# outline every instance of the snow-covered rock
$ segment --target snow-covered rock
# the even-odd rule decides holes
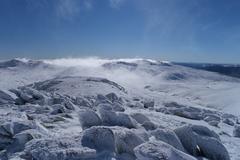
[[[136,156],[138,160],[156,160],[160,159],[165,160],[197,160],[197,159],[179,150],[164,142],[160,141],[156,141],[152,142],[147,142],[142,144],[138,146],[134,149],[135,153]]]
[[[140,126],[144,127],[147,131],[151,130],[155,130],[157,127],[158,126],[154,123],[150,121],[146,121]]]
[[[97,150],[98,152],[105,151],[114,152],[115,150],[115,141],[114,134],[112,130],[106,127],[98,127],[94,126],[94,127],[89,128],[83,131],[83,135],[81,141],[82,145],[85,147],[89,147],[89,148]]]
[[[116,152],[119,154],[127,153],[131,155],[134,155],[134,153],[133,149],[137,146],[145,142],[144,141],[144,140],[137,135],[132,131],[128,129],[122,128],[118,127],[120,128],[114,128],[113,130],[115,138]]]
[[[118,124],[117,115],[115,112],[103,109],[99,109],[98,112],[102,121],[103,125],[110,126],[114,126]]]
[[[134,120],[128,115],[124,113],[119,112],[117,115],[116,120],[117,118],[117,124],[118,126],[122,126],[128,128],[136,128],[137,126],[136,121]]]
[[[151,135],[155,137],[156,140],[162,141],[170,145],[183,152],[186,152],[178,137],[175,133],[175,132],[172,131],[168,129],[161,129],[159,128],[151,132]]]
[[[233,136],[236,137],[240,138],[240,125],[235,125],[233,132]]]
[[[225,160],[229,160],[230,158],[228,152],[220,140],[219,136],[213,131],[209,130],[207,127],[195,125],[188,125],[181,127],[174,130],[175,134],[176,133],[184,147],[188,152],[194,156],[201,156],[215,160],[220,160],[218,159]]]
[[[93,111],[89,110],[82,110],[84,111],[80,111],[79,114],[79,120],[82,128],[84,129],[94,126],[98,126],[102,124],[102,122],[98,115]]]
[[[95,159],[96,157],[96,150],[92,149],[86,147],[76,146],[76,144],[72,141],[68,139],[63,139],[59,140],[53,139],[41,139],[39,140],[34,140],[28,143],[24,151],[20,156],[21,158],[25,159],[46,160],[77,160],[81,159],[84,160]]]
[[[141,113],[135,113],[131,114],[131,117],[137,121],[138,123],[142,124],[146,121],[150,121],[150,119]]]

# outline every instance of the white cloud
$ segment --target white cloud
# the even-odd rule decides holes
[[[58,0],[56,6],[56,14],[61,18],[70,20],[78,16],[79,16],[80,12],[83,11],[89,10],[93,8],[92,0]]]
[[[126,0],[109,0],[110,6],[111,7],[116,9],[121,7],[125,1]]]

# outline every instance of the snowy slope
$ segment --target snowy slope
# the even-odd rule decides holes
[[[0,150],[6,146],[5,151],[0,154],[0,157],[17,158],[30,154],[33,158],[40,157],[47,160],[46,155],[51,155],[54,160],[61,153],[64,160],[74,155],[82,156],[88,159],[95,156],[105,159],[109,158],[136,159],[136,156],[149,156],[146,149],[134,154],[134,147],[145,142],[147,147],[152,145],[147,143],[153,139],[151,130],[158,128],[173,130],[181,128],[184,124],[200,125],[205,126],[218,134],[222,144],[226,147],[231,159],[240,160],[240,139],[235,137],[233,133],[234,127],[238,125],[238,116],[240,116],[240,100],[238,96],[240,92],[240,79],[226,76],[211,72],[181,66],[168,62],[140,59],[96,59],[64,59],[33,61],[35,60],[17,59],[0,62],[0,91],[0,102],[1,110],[0,119],[3,124],[11,122],[21,121],[31,129],[30,134],[34,140],[24,144],[23,150],[11,151],[12,143],[22,143],[25,134],[20,136],[21,142],[16,142],[11,139],[7,139],[7,143],[1,146],[0,139]],[[103,146],[111,150],[111,145],[100,139],[96,141],[95,147],[82,140],[86,136],[85,127],[92,126],[107,125],[107,128],[97,128],[92,134],[97,134],[99,129],[110,136],[112,131],[115,137],[132,134],[139,136],[134,142],[122,142],[119,144],[131,143],[125,146],[122,152],[118,150],[101,155]],[[128,117],[140,112],[149,119],[149,123],[143,124]],[[179,156],[185,156],[187,152],[183,153],[171,148],[167,148]],[[205,153],[200,156],[208,157],[213,155],[215,151],[211,151],[209,155]],[[6,126],[0,126],[0,137],[6,133],[1,128]],[[67,143],[63,147],[57,143]],[[42,150],[50,150],[44,155]],[[168,156],[168,151],[160,154]],[[78,144],[82,145],[89,148],[81,148]],[[159,143],[154,145],[161,145],[167,147],[163,144]],[[133,145],[132,149],[125,147]],[[47,138],[53,138],[52,142]],[[57,139],[66,140],[62,142]],[[226,152],[222,149],[222,154]],[[199,138],[202,138],[200,133]]]

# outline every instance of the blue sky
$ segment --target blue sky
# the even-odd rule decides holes
[[[108,58],[124,58],[135,57],[152,58],[175,61],[196,62],[233,63],[240,63],[240,0],[0,0],[0,58],[5,59],[17,57],[41,58],[82,57],[94,56]]]

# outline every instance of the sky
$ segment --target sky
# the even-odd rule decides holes
[[[201,62],[224,63],[240,63],[240,0],[0,0],[0,59],[8,59],[18,57],[23,57],[37,59],[72,57],[91,57],[114,58],[134,58],[138,57],[183,62]]]

